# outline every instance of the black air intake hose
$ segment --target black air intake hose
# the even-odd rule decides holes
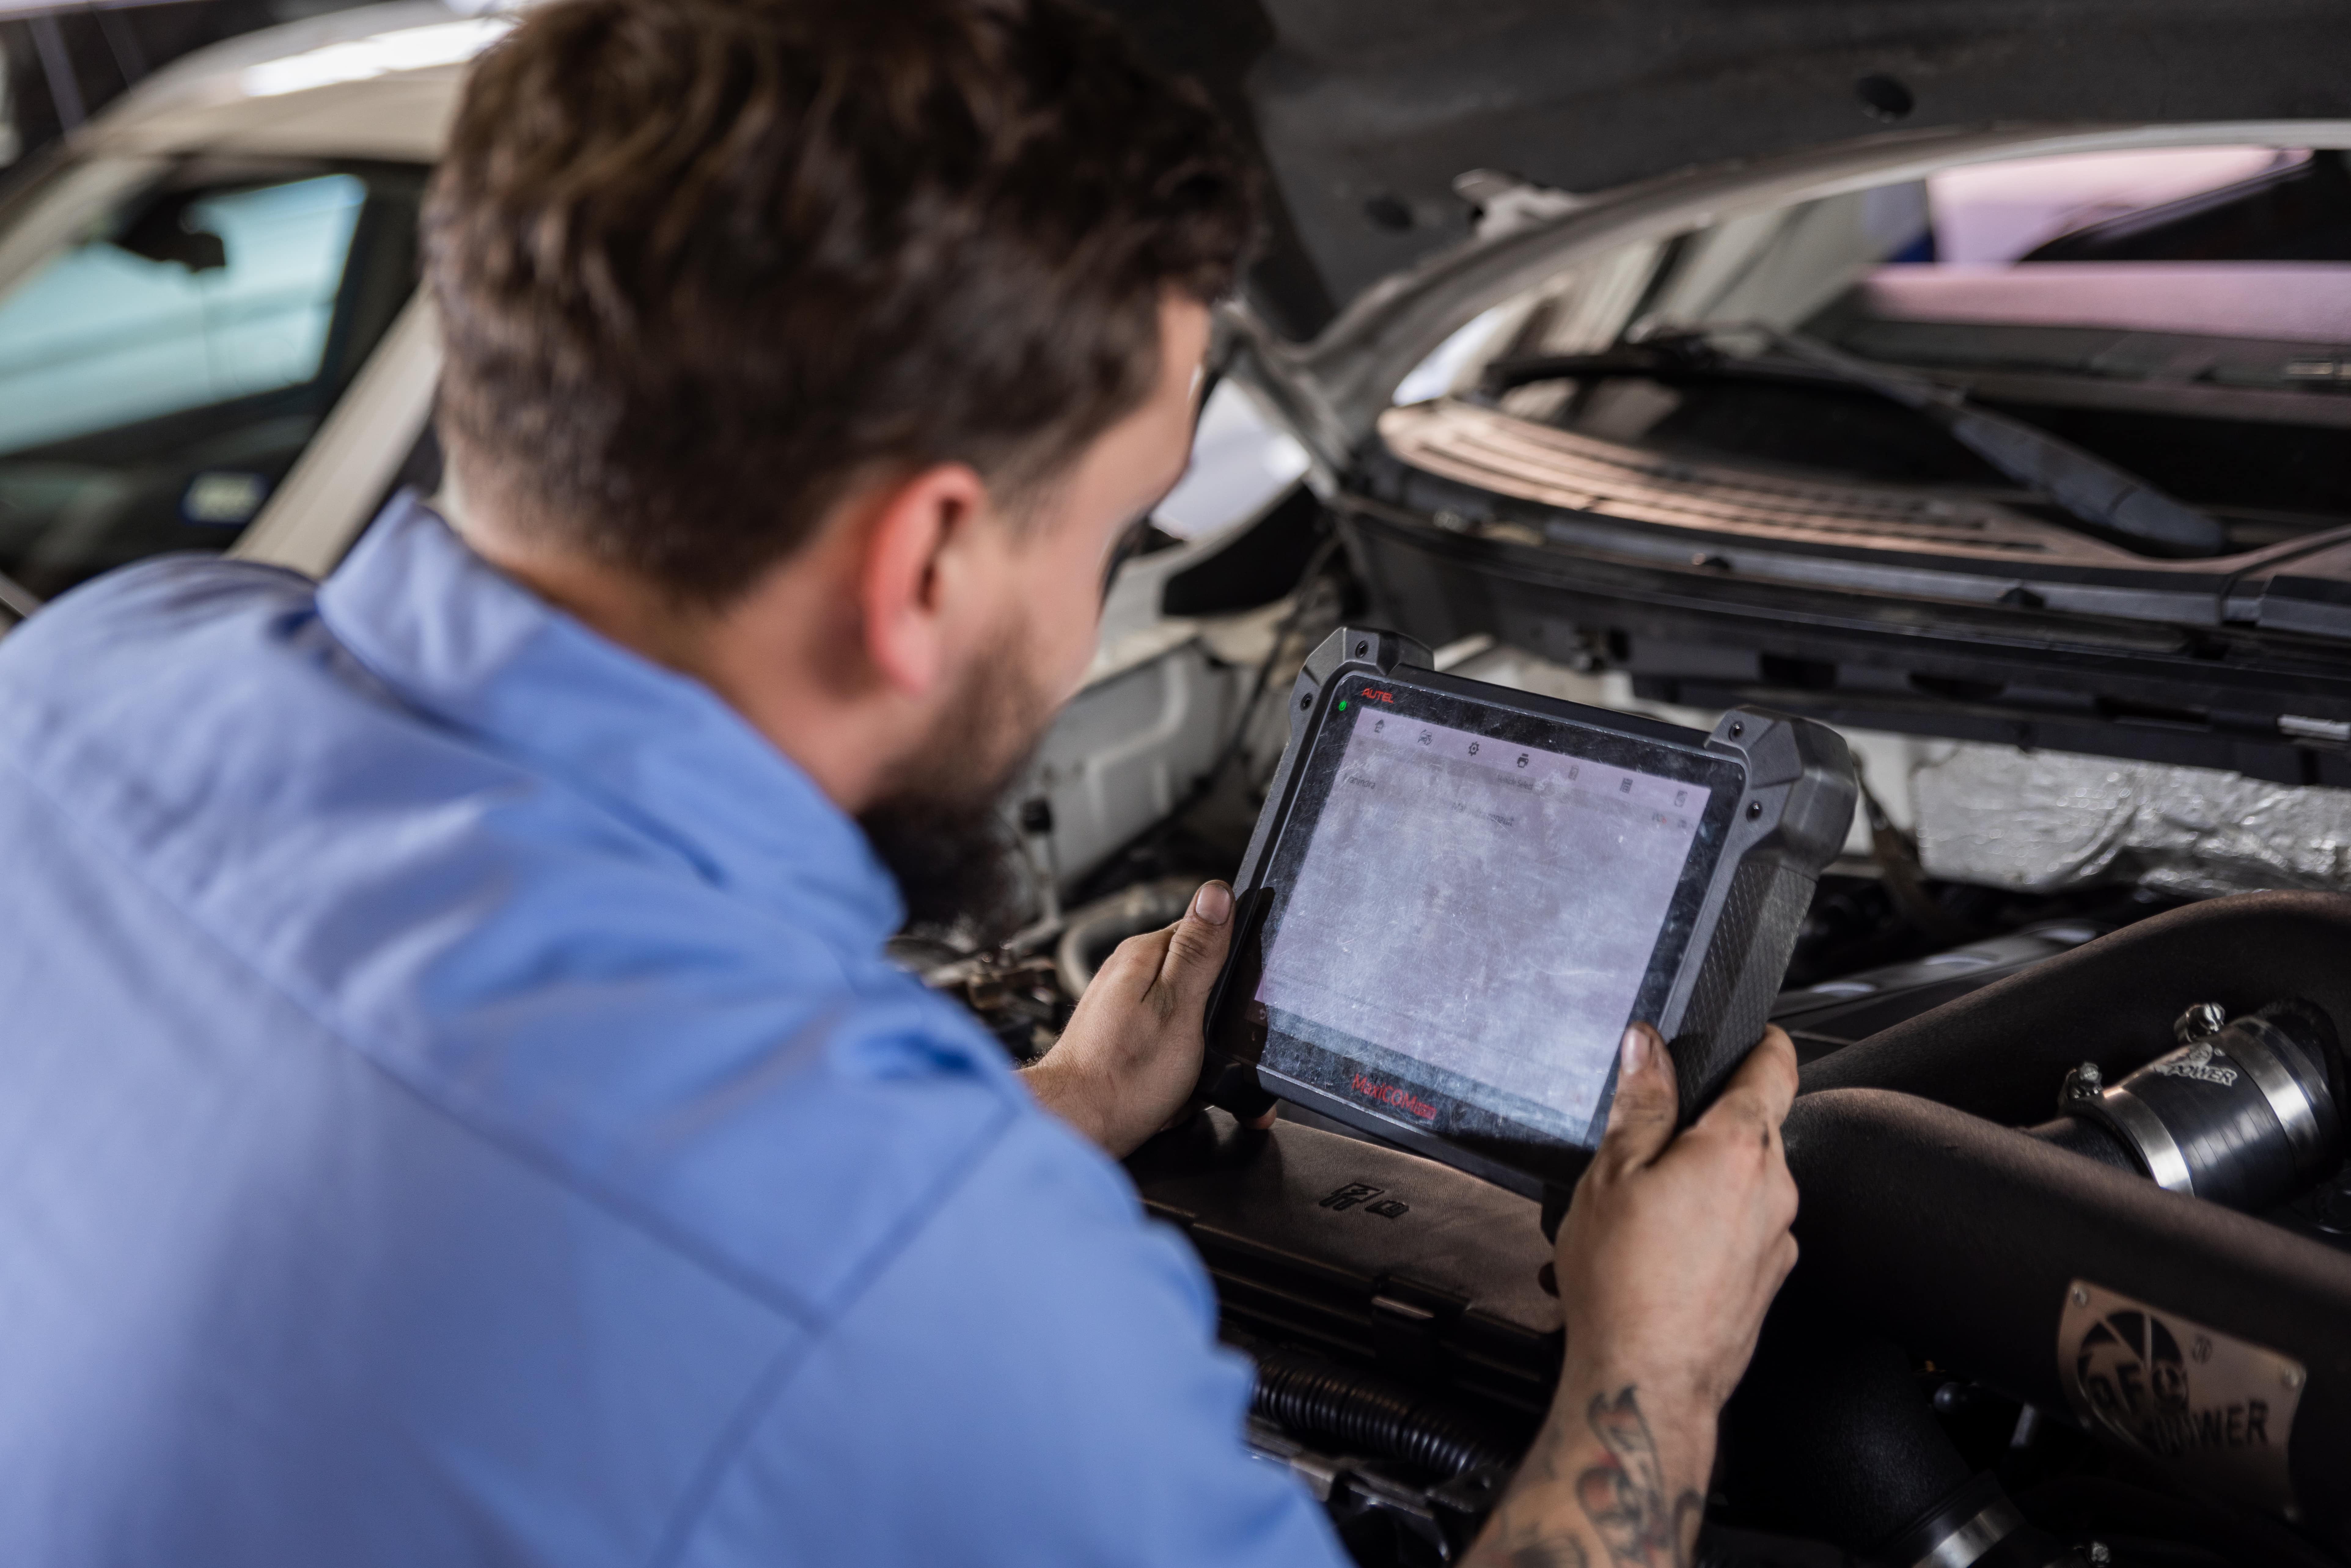
[[[2077,1062],[2123,1047],[2132,1066],[2169,1049],[2175,1021],[2190,1007],[2213,1001],[2233,1018],[2287,996],[2307,998],[2332,1019],[2351,1026],[2351,896],[2267,892],[2212,899],[2141,921],[2031,967],[1806,1065],[1802,1075],[1802,1091],[1865,1087],[1917,1095],[2007,1126],[2030,1125],[2049,1117],[2059,1080]]]
[[[1381,1378],[1293,1351],[1267,1349],[1256,1352],[1258,1372],[1251,1413],[1296,1437],[1326,1438],[1352,1453],[1406,1462],[1447,1479],[1477,1468],[1515,1464],[1511,1449],[1468,1416],[1440,1403],[1419,1397]]]
[[[1789,1162],[1803,1197],[1795,1228],[1803,1252],[1792,1289],[1843,1305],[1847,1315],[1916,1357],[1958,1369],[2051,1413],[2068,1411],[2077,1343],[2061,1342],[2061,1320],[2077,1287],[2096,1287],[2298,1363],[2306,1372],[2283,1466],[2304,1515],[2301,1528],[2340,1551],[2351,1545],[2351,1497],[2340,1481],[2351,1461],[2351,1358],[2343,1326],[2351,1321],[2351,1256],[2249,1216],[2170,1193],[2137,1176],[2089,1162],[2026,1134],[1916,1097],[1871,1090],[1834,1090],[1801,1095],[1784,1126]],[[2202,1473],[2204,1488],[2259,1504],[2224,1469]]]
[[[1724,1469],[1738,1501],[1778,1525],[1825,1535],[1851,1552],[1866,1552],[1889,1540],[1970,1479],[1972,1472],[1938,1424],[1905,1354],[1891,1343],[1863,1333],[1834,1332],[1823,1327],[1814,1310],[1775,1310],[1723,1419]]]
[[[2033,1135],[2118,1168],[2137,1170],[2166,1188],[2250,1213],[2268,1209],[2334,1171],[2342,1161],[2342,1124],[2336,1094],[2342,1077],[2339,1045],[2332,1021],[2314,1004],[2287,998],[2224,1024],[2216,1007],[2199,1030],[2181,1020],[2182,1045],[2111,1085],[2105,1082],[2095,1063],[2085,1061],[2067,1075],[2057,1120],[2028,1129]]]
[[[1870,1562],[1898,1565],[1961,1562],[1991,1568],[2043,1568],[2066,1555],[2063,1544],[2026,1523],[1991,1474],[1974,1474],[1937,1420],[1907,1356],[1894,1345],[1838,1322],[1834,1303],[1783,1298],[1767,1322],[1750,1367],[1724,1413],[1720,1484],[1750,1515],[1827,1539]]]

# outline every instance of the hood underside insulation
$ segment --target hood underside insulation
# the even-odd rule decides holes
[[[1913,775],[1920,860],[1931,876],[2043,893],[2095,884],[2137,884],[2158,893],[2197,898],[2258,890],[2351,891],[2351,790],[2275,784],[2221,771],[1980,746],[1961,746]]]

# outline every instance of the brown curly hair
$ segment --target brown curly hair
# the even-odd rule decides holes
[[[641,575],[686,603],[721,604],[806,539],[827,509],[863,476],[967,461],[1003,499],[1029,495],[1146,397],[1158,371],[1158,298],[1169,287],[1209,302],[1230,287],[1253,224],[1252,172],[1201,97],[1146,69],[1109,21],[1066,0],[559,0],[533,11],[473,69],[424,214],[425,268],[447,348],[438,417],[462,478],[514,526]]]

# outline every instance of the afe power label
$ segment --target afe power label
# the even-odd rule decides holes
[[[2297,1361],[2078,1279],[2068,1288],[2058,1333],[2059,1374],[2074,1413],[2085,1426],[2137,1450],[2189,1486],[2223,1494],[2292,1520],[2299,1517],[2288,1469],[2288,1443],[2307,1372]]]

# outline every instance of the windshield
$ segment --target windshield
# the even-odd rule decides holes
[[[2220,520],[2230,549],[2250,549],[2351,522],[2351,465],[2340,460],[2351,411],[2351,179],[2342,152],[2210,147],[2018,160],[1978,165],[1733,218],[1577,267],[1499,321],[1471,370],[1455,380],[1523,418],[1685,456],[1965,490],[2063,521],[2070,517],[1916,410],[1771,347],[1797,339],[1822,343],[1854,360],[1925,377],[1995,415],[2024,422]],[[1626,354],[1625,349],[1760,325],[1753,351],[1716,356]]]
[[[261,510],[415,286],[415,215],[424,172],[410,167],[277,162],[273,163],[83,166],[15,207],[0,241],[0,572],[44,598],[117,565],[162,551],[225,549]]]

